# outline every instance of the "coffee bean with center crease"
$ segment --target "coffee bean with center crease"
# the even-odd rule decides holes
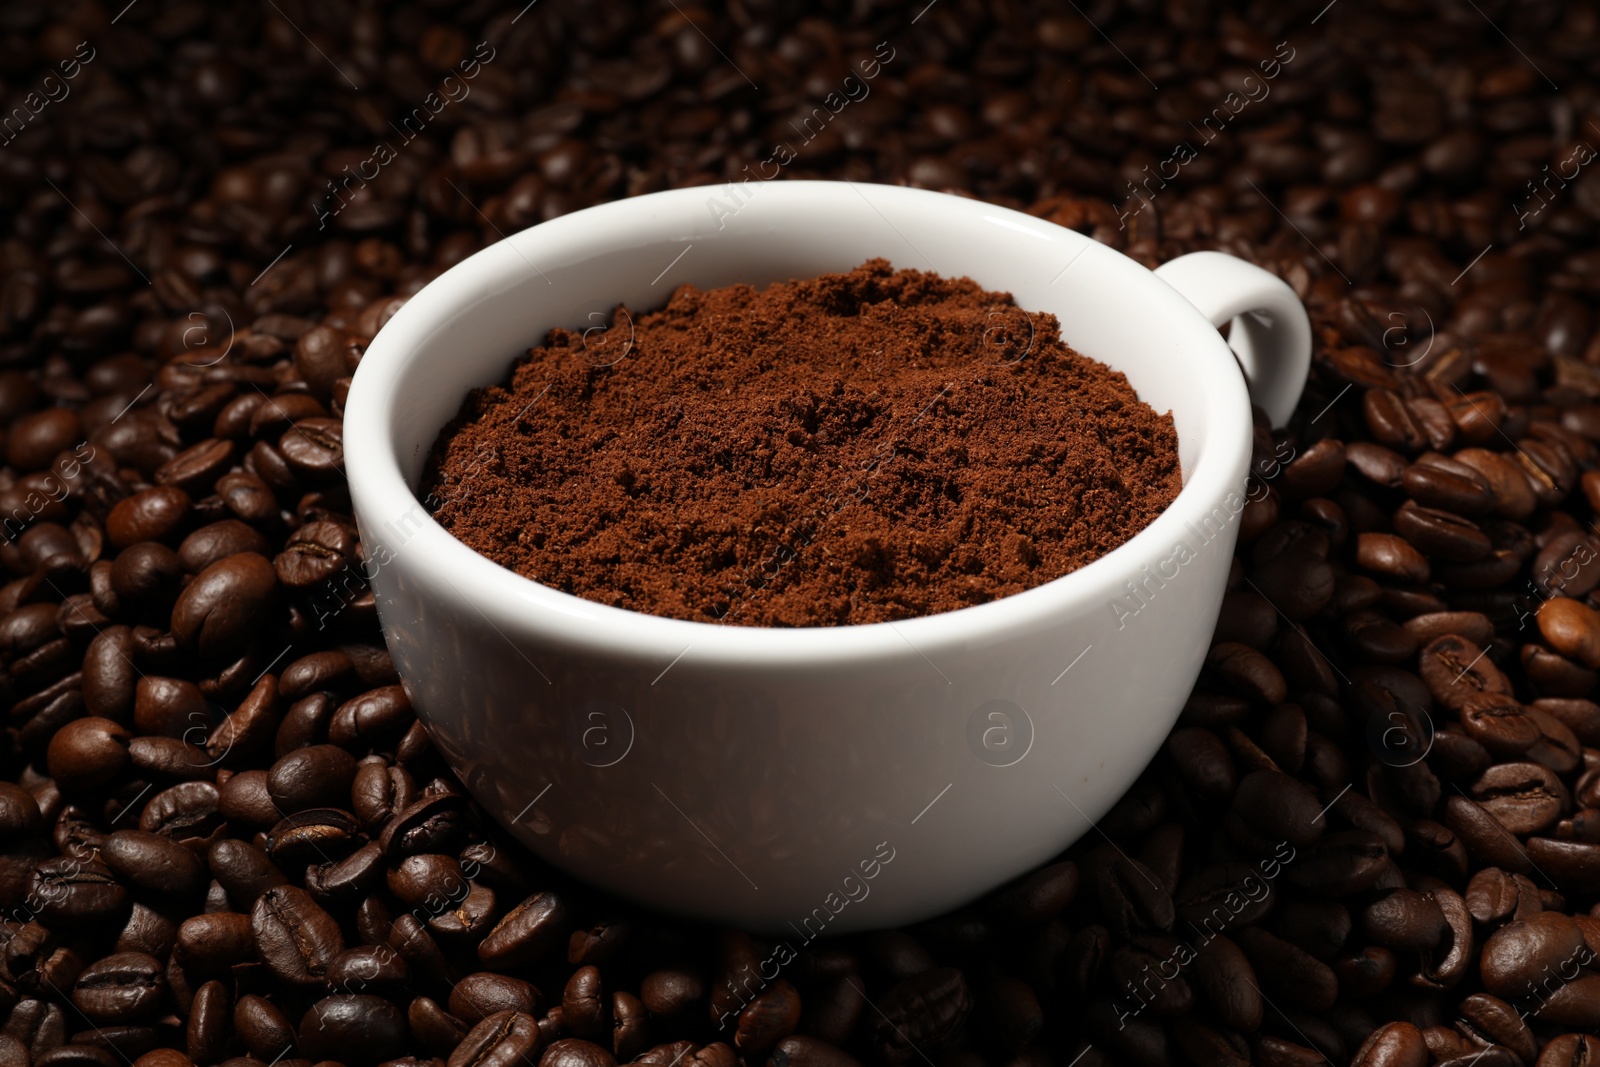
[[[1521,1012],[1506,1001],[1486,994],[1476,993],[1464,999],[1460,1006],[1460,1016],[1455,1027],[1467,1034],[1474,1043],[1486,1045],[1499,1045],[1512,1049],[1524,1063],[1533,1063],[1538,1053],[1538,1043]]]
[[[445,851],[454,843],[464,828],[466,806],[462,797],[454,794],[436,794],[422,797],[392,817],[382,831],[379,841],[387,856],[393,859],[423,851]]]
[[[219,477],[228,470],[234,459],[234,444],[230,440],[206,439],[180,452],[164,463],[152,474],[156,484],[173,486],[188,492],[192,496],[204,496],[210,491]]]
[[[1142,932],[1172,930],[1176,912],[1171,897],[1149,868],[1135,858],[1113,855],[1102,860],[1091,878],[1101,910],[1112,927],[1127,938]]]
[[[1512,833],[1525,837],[1547,829],[1559,819],[1571,801],[1561,778],[1548,768],[1536,763],[1502,763],[1491,767],[1470,787],[1470,795]]]
[[[338,420],[326,418],[312,418],[299,421],[284,432],[277,442],[279,451],[289,466],[299,474],[314,478],[325,478],[343,475],[342,423]]]
[[[62,856],[40,862],[34,871],[27,898],[41,921],[75,923],[99,921],[120,915],[127,903],[127,892],[109,868],[97,860]]]
[[[569,932],[570,920],[564,902],[555,893],[545,892],[530,897],[507,913],[478,945],[477,954],[483,965],[492,970],[512,970],[536,963],[554,954],[564,943]]]
[[[544,1041],[536,1020],[530,1014],[513,1010],[505,1010],[490,1014],[473,1027],[450,1055],[446,1067],[513,1067],[534,1063]]]
[[[1475,645],[1459,635],[1448,634],[1435,639],[1419,651],[1419,674],[1435,700],[1451,710],[1460,710],[1474,693],[1487,693],[1508,696],[1512,693],[1510,683],[1487,655],[1484,647]]]
[[[280,980],[298,986],[318,985],[323,981],[329,964],[345,949],[338,923],[304,891],[292,886],[282,885],[265,890],[256,901],[251,912],[251,928],[259,955],[269,971]]]
[[[312,863],[329,863],[347,856],[365,843],[359,824],[347,811],[330,808],[312,808],[287,816],[273,825],[263,842],[266,852],[275,865],[287,870],[299,870]]]
[[[1543,737],[1538,724],[1516,700],[1504,695],[1487,693],[1476,693],[1464,698],[1459,708],[1460,720],[1467,733],[1492,753],[1502,756],[1516,756],[1525,752]]]
[[[1427,555],[1436,559],[1456,563],[1469,563],[1487,556],[1493,547],[1489,538],[1472,522],[1446,511],[1422,507],[1409,501],[1394,514],[1395,531]]]
[[[1482,474],[1464,462],[1435,454],[1425,454],[1403,472],[1399,485],[1415,503],[1423,507],[1474,518],[1489,514],[1495,508],[1496,494]]]
[[[1545,1046],[1538,1059],[1536,1067],[1589,1067],[1600,1062],[1600,1038],[1587,1034],[1569,1034],[1555,1036]]]
[[[355,551],[356,539],[352,530],[339,523],[320,521],[306,524],[290,536],[282,552],[274,558],[274,568],[284,586],[297,589],[309,587],[336,577],[351,569]],[[348,575],[349,582],[363,582],[365,575],[353,572]]]
[[[880,1017],[874,1028],[876,1049],[884,1059],[893,1064],[905,1063],[914,1056],[917,1047],[931,1053],[948,1048],[964,1026],[972,1007],[970,995],[961,971],[950,967],[941,967],[921,975],[906,979],[889,988],[879,1001]]]
[[[81,972],[72,990],[72,1003],[97,1025],[127,1023],[147,1016],[156,1009],[165,991],[162,962],[154,957],[140,952],[123,952],[108,956],[90,965]]]

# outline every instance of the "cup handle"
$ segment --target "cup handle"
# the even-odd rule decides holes
[[[1291,415],[1306,383],[1311,361],[1311,330],[1308,316],[1294,291],[1276,275],[1236,257],[1216,251],[1200,251],[1181,256],[1158,267],[1154,272],[1199,309],[1215,327],[1232,321],[1228,342],[1241,364],[1251,399],[1267,413],[1274,427],[1282,427]]]

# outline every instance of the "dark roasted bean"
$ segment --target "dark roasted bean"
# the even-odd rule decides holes
[[[470,1030],[450,1056],[447,1067],[518,1067],[523,1064],[533,1064],[544,1043],[537,1021],[529,1014],[508,1010],[489,1015]]]
[[[163,966],[160,960],[143,952],[123,952],[112,954],[90,965],[80,973],[72,989],[72,1004],[97,1025],[125,1023],[146,1017],[156,1009],[164,992]]]
[[[216,657],[239,650],[251,635],[251,628],[270,612],[276,595],[276,578],[268,561],[257,553],[245,552],[222,559],[206,568],[185,587],[172,612],[173,633],[181,644],[208,657]]]
[[[251,912],[251,930],[262,961],[271,972],[282,981],[302,986],[321,984],[329,965],[344,949],[343,939],[336,922],[302,890],[284,885],[266,889],[256,901]]]

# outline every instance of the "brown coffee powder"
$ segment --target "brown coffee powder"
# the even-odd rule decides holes
[[[508,385],[475,390],[436,441],[422,486],[437,520],[470,547],[522,575],[581,597],[642,612],[700,621],[773,626],[826,626],[894,620],[962,608],[1026,590],[1074,570],[1126,541],[1164,510],[1182,487],[1173,422],[1141,402],[1123,375],[1065,346],[1055,316],[1021,311],[1007,294],[874,260],[851,272],[757,288],[741,285],[709,291],[683,285],[661,310],[635,316],[620,307],[605,334],[555,330],[515,365]]]

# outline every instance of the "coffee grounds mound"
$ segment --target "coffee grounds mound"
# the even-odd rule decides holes
[[[792,627],[874,623],[943,612],[995,600],[1060,577],[1126,542],[1170,504],[1182,486],[1173,422],[1142,402],[1122,375],[1064,345],[1055,316],[1018,310],[1010,295],[874,259],[853,271],[767,287],[679,288],[661,310],[636,316],[620,306],[605,333],[557,330],[515,364],[508,385],[474,390],[434,445],[423,487],[436,520],[469,546],[521,575],[579,597],[641,612],[697,621]]]

